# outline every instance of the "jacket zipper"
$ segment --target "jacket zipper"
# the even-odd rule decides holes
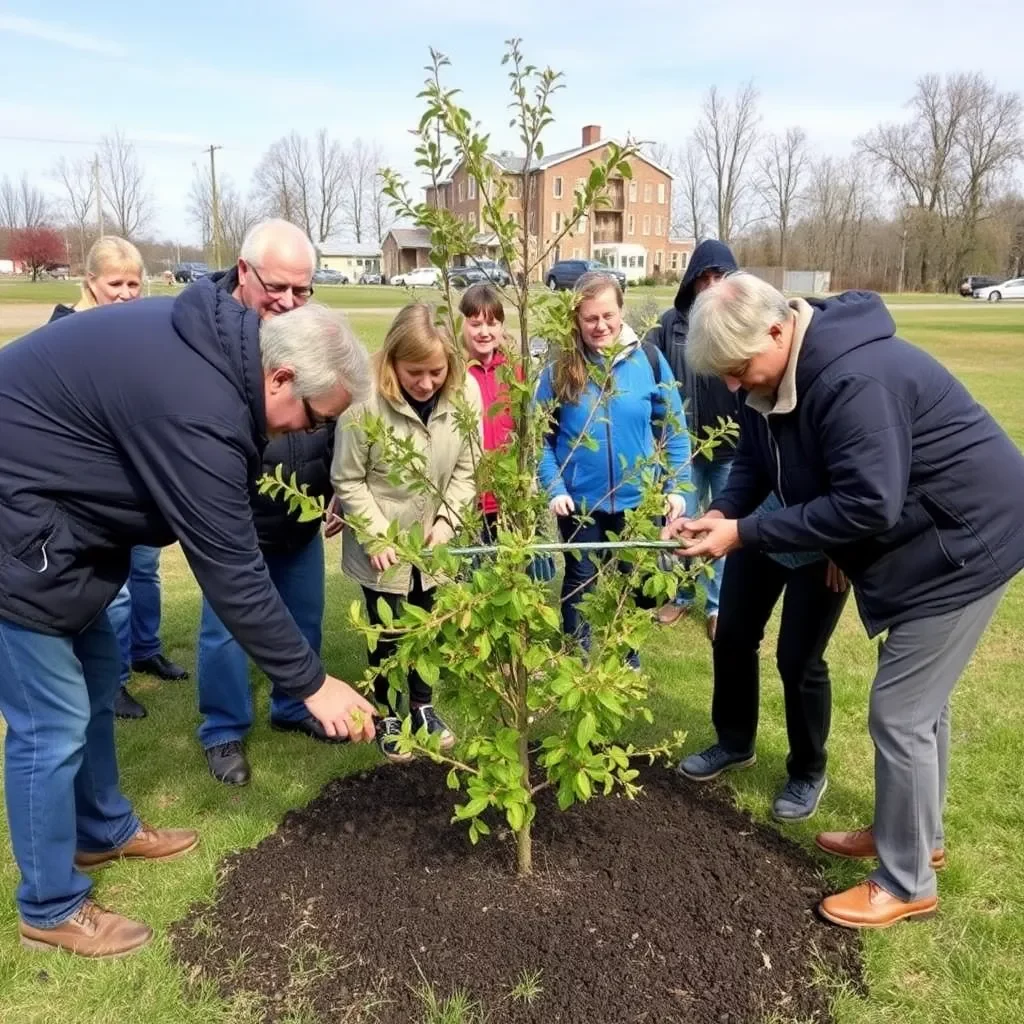
[[[782,505],[786,507],[786,502],[783,491],[782,482],[781,455],[780,447],[774,433],[770,422],[766,415],[766,424],[768,432],[769,443],[775,457],[777,480],[777,491],[779,499]]]

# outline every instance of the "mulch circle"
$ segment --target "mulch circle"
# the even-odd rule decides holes
[[[486,1010],[486,1024],[624,1024],[628,1022],[752,1024],[774,1013],[776,1019],[830,1021],[828,991],[811,983],[823,972],[861,986],[858,937],[820,922],[812,909],[826,890],[814,863],[799,847],[725,803],[721,794],[686,783],[664,769],[643,769],[644,793],[636,800],[599,798],[560,814],[548,794],[542,795],[534,831],[534,876],[520,880],[514,873],[515,838],[494,821],[494,835],[471,847],[463,825],[449,822],[458,795],[445,789],[445,770],[424,760],[405,768],[388,767],[331,782],[306,808],[288,814],[277,831],[255,848],[230,857],[214,905],[196,907],[173,929],[174,950],[193,978],[208,977],[229,998],[240,993],[261,1003],[268,1022],[292,1019],[411,1024],[424,1020],[422,986],[429,981],[440,1001],[463,989]]]

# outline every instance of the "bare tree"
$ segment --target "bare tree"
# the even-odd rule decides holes
[[[697,245],[709,236],[707,227],[710,191],[706,175],[702,151],[696,140],[691,138],[682,152],[679,167],[677,182],[681,212],[680,235],[692,237]]]
[[[375,190],[379,200],[380,184],[378,174],[381,163],[380,148],[375,144],[367,144],[357,137],[348,153],[344,190],[344,220],[357,242],[362,242],[374,225],[376,218]]]
[[[783,136],[772,135],[768,140],[759,160],[758,175],[754,184],[778,232],[778,262],[784,273],[787,266],[787,246],[790,226],[808,161],[805,134],[800,127],[789,127]]]
[[[70,161],[61,156],[54,168],[53,175],[60,183],[64,192],[63,204],[67,217],[77,228],[79,239],[80,260],[84,268],[88,247],[88,240],[94,233],[93,229],[96,222],[96,177],[92,160],[81,159]]]
[[[750,183],[747,165],[758,136],[759,116],[757,112],[758,93],[751,82],[740,89],[732,103],[713,85],[705,98],[702,116],[693,135],[710,171],[719,240],[729,242],[734,231],[741,229],[738,222]]]
[[[0,227],[10,230],[31,229],[46,226],[51,214],[50,204],[46,195],[30,182],[27,174],[23,174],[17,182],[12,182],[6,175],[0,185]]]
[[[154,210],[154,200],[146,185],[145,174],[132,143],[117,132],[113,135],[103,137],[99,151],[100,173],[100,188],[103,204],[108,211],[112,232],[129,239],[145,230],[152,218]]]
[[[218,176],[217,190],[220,220],[221,240],[223,244],[222,255],[232,261],[237,257],[246,234],[259,221],[259,214],[255,205],[240,194],[230,177]],[[192,221],[199,227],[203,248],[210,248],[213,238],[213,222],[212,193],[209,170],[205,165],[201,167],[196,166],[188,201],[188,212]]]
[[[321,243],[338,229],[345,208],[346,190],[347,155],[338,141],[330,138],[326,129],[321,129],[311,141],[295,132],[278,140],[267,150],[256,169],[253,188],[254,196],[265,215],[281,217],[301,227],[314,242]]]

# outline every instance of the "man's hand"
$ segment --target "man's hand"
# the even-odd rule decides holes
[[[575,506],[572,498],[568,495],[559,495],[552,499],[549,504],[549,508],[555,516],[562,517],[572,514],[575,510]]]
[[[340,533],[344,525],[340,513],[340,503],[335,495],[327,509],[324,518],[324,537],[328,539]]]
[[[666,497],[666,521],[671,522],[679,518],[685,510],[685,499],[683,495],[677,494],[668,494]]]
[[[440,546],[449,542],[454,536],[454,530],[451,525],[447,520],[439,518],[435,521],[426,537],[426,543],[429,548]]]
[[[719,512],[714,512],[695,520],[687,519],[675,519],[663,528],[661,536],[665,540],[680,539],[682,544],[678,554],[682,556],[693,557],[719,558],[740,547],[737,521],[727,519]]]
[[[329,737],[346,737],[353,742],[371,742],[375,737],[374,717],[375,713],[373,706],[350,686],[341,680],[327,674],[321,687],[304,701],[312,715],[319,720]]]
[[[831,560],[827,560],[826,573],[826,584],[830,590],[836,593],[842,593],[846,591],[849,585],[848,577]]]
[[[397,564],[399,560],[396,552],[393,547],[389,547],[377,554],[373,554],[368,557],[371,565],[377,573],[382,573],[391,567]]]

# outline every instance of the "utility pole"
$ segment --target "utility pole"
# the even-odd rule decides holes
[[[99,157],[98,153],[94,155],[93,165],[94,187],[96,196],[97,218],[99,236],[104,236],[104,220],[103,215]]]
[[[208,150],[210,159],[211,207],[213,254],[213,261],[215,269],[221,269],[221,230],[219,204],[216,181],[215,156],[215,151],[223,147],[216,145],[211,145]]]
[[[904,290],[906,248],[907,230],[904,226],[902,233],[900,256],[899,274],[898,289],[898,293],[902,294]]]

